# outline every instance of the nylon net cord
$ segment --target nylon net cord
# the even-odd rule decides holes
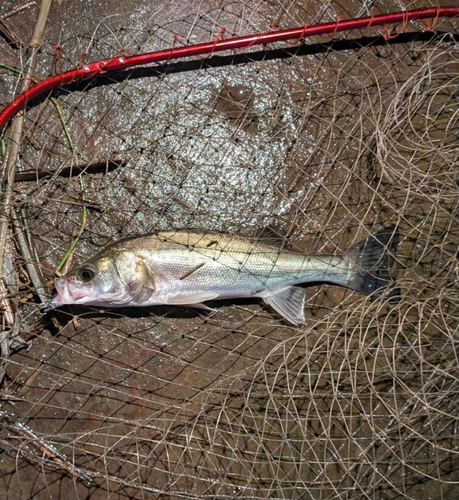
[[[165,229],[200,228],[256,237],[267,226],[278,232],[287,248],[314,254],[339,253],[386,226],[395,224],[401,240],[395,255],[400,300],[394,304],[385,293],[377,301],[337,286],[319,285],[307,288],[306,325],[292,326],[257,300],[234,300],[212,304],[218,311],[210,313],[166,306],[146,309],[65,308],[43,318],[12,230],[6,248],[5,277],[19,324],[17,333],[31,346],[10,353],[2,385],[0,486],[4,498],[120,498],[230,498],[383,499],[454,498],[458,487],[458,243],[458,19],[438,20],[427,30],[424,22],[310,39],[299,45],[253,48],[246,56],[205,57],[169,65],[163,70],[133,70],[128,76],[114,75],[59,91],[44,98],[26,113],[14,195],[14,211],[26,218],[46,280],[53,281],[56,268],[83,225],[82,206],[86,207],[84,230],[70,260],[76,266],[114,240]],[[78,63],[214,40],[224,28],[229,37],[267,31],[271,23],[279,29],[424,6],[400,2],[192,3],[185,9],[165,3],[152,13],[150,2],[118,1],[118,16],[86,2],[54,2],[37,69],[37,79],[75,67]],[[0,42],[0,107],[13,100],[22,63],[16,51]],[[27,35],[27,10],[7,18],[21,36],[20,18]]]

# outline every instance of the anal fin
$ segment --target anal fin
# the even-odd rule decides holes
[[[263,300],[287,320],[293,324],[305,324],[304,307],[306,295],[305,291],[302,287],[292,286],[268,297],[263,297]]]

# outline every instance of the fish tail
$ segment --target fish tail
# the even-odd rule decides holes
[[[369,295],[375,293],[380,293],[382,288],[395,281],[391,278],[390,272],[394,261],[394,254],[399,242],[399,237],[397,232],[395,226],[390,226],[384,229],[351,247],[347,253],[347,257],[355,264],[355,270],[348,286],[354,290]],[[389,294],[390,298],[399,295],[399,291],[394,287]]]

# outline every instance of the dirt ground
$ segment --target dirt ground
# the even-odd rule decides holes
[[[391,223],[400,235],[396,271],[402,298],[396,303],[385,295],[375,301],[339,287],[309,286],[305,325],[292,326],[255,299],[215,302],[211,313],[180,308],[112,309],[66,307],[43,316],[17,249],[9,242],[13,306],[21,320],[21,335],[31,345],[11,354],[1,392],[3,425],[0,441],[0,497],[4,499],[142,499],[165,498],[431,499],[454,498],[459,480],[457,382],[459,367],[457,355],[459,304],[457,203],[459,49],[449,34],[458,35],[459,22],[439,20],[430,32],[421,22],[411,23],[387,42],[384,28],[308,40],[305,44],[250,49],[249,58],[228,54],[115,75],[66,88],[35,103],[27,110],[17,172],[36,174],[36,178],[15,184],[15,208],[26,213],[42,270],[51,284],[57,266],[83,224],[82,206],[87,206],[86,225],[71,260],[75,266],[116,239],[171,228],[200,228],[254,236],[270,226],[282,237],[286,248],[313,253],[344,252],[349,246]],[[56,0],[52,6],[36,73],[38,80],[85,62],[268,30],[424,6],[421,2],[326,2],[110,1]],[[13,100],[23,59],[0,37],[0,106]],[[7,19],[20,41],[28,42],[36,19],[36,3]],[[58,175],[63,168],[117,161],[115,168],[78,176]],[[0,17],[18,2],[3,0]],[[63,459],[58,463],[48,455],[51,448]]]

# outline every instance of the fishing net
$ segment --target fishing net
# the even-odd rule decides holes
[[[342,288],[320,285],[307,288],[306,325],[292,326],[256,299],[213,303],[214,313],[174,307],[111,309],[66,307],[43,318],[24,261],[10,239],[7,245],[6,279],[18,322],[16,333],[30,345],[10,354],[3,383],[0,485],[3,499],[87,498],[136,499],[171,498],[433,499],[456,498],[459,480],[458,395],[458,186],[459,76],[458,21],[439,19],[390,28],[375,28],[211,57],[206,56],[86,81],[45,96],[27,111],[14,192],[14,211],[33,237],[39,263],[48,281],[79,232],[81,237],[72,254],[72,265],[78,265],[116,239],[165,229],[198,228],[257,237],[266,226],[280,235],[286,248],[314,254],[340,252],[381,229],[394,224],[401,240],[395,256],[400,299],[396,302],[386,293],[376,300]],[[35,76],[40,79],[86,62],[263,31],[422,6],[420,2],[357,1],[263,2],[124,2],[102,5],[96,2],[54,2]],[[1,105],[13,99],[22,62],[15,51],[0,43],[4,63],[0,69]],[[9,19],[26,38],[34,22],[33,7]]]

